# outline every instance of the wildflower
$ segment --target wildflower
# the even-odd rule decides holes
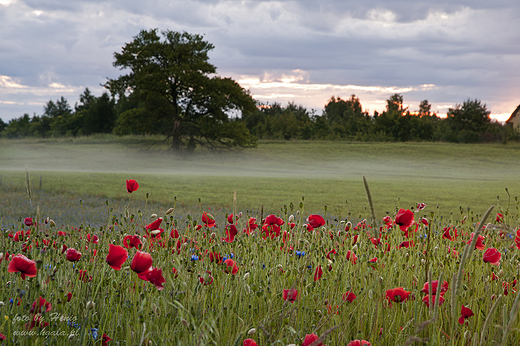
[[[235,237],[238,232],[238,231],[235,225],[233,224],[230,224],[225,227],[226,238],[222,238],[222,241],[229,243],[231,243],[233,242]]]
[[[162,285],[165,281],[165,280],[162,273],[162,269],[160,268],[153,268],[146,273],[145,279],[155,285],[158,290],[163,290],[163,285]]]
[[[458,320],[459,324],[464,324],[465,319],[470,317],[474,315],[474,314],[471,309],[468,308],[463,305],[461,309],[461,316]]]
[[[430,225],[429,224],[428,220],[424,217],[423,217],[418,221],[421,223],[425,225],[426,226]]]
[[[393,302],[397,302],[397,303],[406,301],[408,298],[411,292],[406,291],[401,287],[397,287],[399,288],[389,289],[391,290],[386,290],[386,297],[389,301]]]
[[[111,267],[115,270],[120,270],[122,266],[122,264],[126,261],[128,257],[128,253],[126,249],[124,247],[116,245],[110,244],[109,245],[109,252],[106,258],[106,261],[110,267]]]
[[[66,259],[72,262],[74,262],[79,261],[82,255],[82,253],[73,248],[69,248],[66,252]]]
[[[504,221],[504,217],[503,214],[499,213],[497,213],[496,216],[496,222],[498,223],[502,223]]]
[[[298,257],[301,258],[303,256],[305,256],[305,252],[303,251],[298,251],[298,250],[295,252]]]
[[[244,339],[243,346],[258,346],[256,342],[252,339],[246,339],[245,341]]]
[[[103,333],[102,340],[102,346],[107,346],[108,342],[112,340],[106,333]]]
[[[483,256],[483,260],[485,263],[489,263],[493,265],[498,265],[500,264],[501,254],[496,248],[488,248],[485,252]]]
[[[134,256],[131,265],[131,269],[138,274],[139,278],[146,280],[146,277],[147,273],[151,270],[152,262],[153,262],[150,254],[145,252],[137,251]]]
[[[319,337],[313,333],[312,334],[308,334],[306,335],[303,343],[301,346],[311,346],[309,345],[318,346],[324,346],[321,341],[320,339],[317,344],[315,343],[319,338]]]
[[[212,284],[214,279],[213,278],[210,271],[205,271],[207,272],[203,275],[205,276],[199,276],[199,281],[204,285],[208,285]]]
[[[83,281],[84,282],[90,282],[92,280],[92,276],[88,276],[87,274],[87,270],[82,270],[81,268],[79,271],[79,280]]]
[[[443,231],[444,231],[442,238],[445,239],[447,239],[451,241],[455,241],[457,238],[458,237],[457,230],[456,228],[451,229],[451,225],[450,227],[444,227]]]
[[[205,227],[211,228],[215,226],[215,221],[214,216],[206,212],[205,211],[202,215],[201,219],[204,224]]]
[[[414,241],[404,241],[406,242],[402,242],[399,246],[399,248],[405,247],[403,248],[409,248],[410,246],[414,246]]]
[[[46,301],[46,299],[45,299],[40,296],[32,305],[31,309],[31,313],[39,313],[51,311],[52,307],[51,303]]]
[[[397,213],[394,221],[400,228],[403,232],[407,232],[408,228],[413,224],[414,220],[414,213],[409,210],[400,209],[398,213]]]
[[[251,216],[248,222],[247,228],[244,229],[244,233],[248,234],[248,235],[257,228],[258,228],[258,225],[256,223],[256,218],[252,217]]]
[[[342,299],[345,301],[349,301],[347,302],[352,303],[355,298],[356,300],[356,296],[353,292],[347,291],[347,292],[343,294]]]
[[[516,233],[515,239],[514,239],[516,247],[519,249],[520,249],[520,229],[518,229]]]
[[[93,244],[98,244],[99,242],[99,237],[97,235],[93,235],[87,234],[87,241],[90,242],[95,243]]]
[[[424,203],[418,203],[417,206],[416,210],[418,211],[423,210],[426,206],[426,204]]]
[[[174,228],[170,233],[170,237],[174,239],[178,239],[180,236],[178,230]]]
[[[68,292],[67,295],[67,302],[71,302],[70,301],[72,297],[72,292]]]
[[[126,186],[128,193],[131,193],[139,189],[139,184],[133,179],[128,179],[130,180],[126,180]]]
[[[444,294],[448,289],[449,283],[446,281],[445,280],[441,286],[440,291],[441,295],[445,295]],[[438,280],[434,280],[433,282],[432,280],[432,294],[436,294],[437,293],[438,285]],[[429,294],[429,282],[426,282],[423,287],[422,292]]]
[[[336,255],[337,253],[335,249],[333,249],[327,253],[326,258],[330,260],[333,260],[333,258],[331,258],[331,255]]]
[[[143,245],[138,235],[130,236],[132,235],[128,235],[124,237],[123,241],[123,245],[128,249],[133,248],[140,249],[144,246]]]
[[[319,215],[313,214],[314,215],[310,215],[307,219],[308,225],[313,229],[309,230],[311,231],[314,229],[325,225],[325,221],[323,217]]]
[[[289,301],[292,303],[298,299],[298,290],[296,289],[285,289],[284,288],[282,298],[283,296],[283,300]]]
[[[486,245],[481,242],[484,240],[484,236],[480,235],[479,234],[477,241],[475,245],[475,249],[482,250],[484,250],[485,246]],[[470,239],[468,240],[467,244],[471,244],[472,241],[474,236],[474,233],[471,233]]]
[[[426,305],[429,309],[430,305],[430,295],[426,295],[422,300]],[[445,301],[444,296],[443,298],[442,293],[439,299],[439,307]],[[436,297],[435,293],[433,296],[432,294],[431,300],[432,304],[435,304]]]
[[[315,271],[314,277],[314,281],[316,281],[320,279],[321,279],[323,272],[322,268],[321,266],[317,266],[316,270]]]
[[[226,266],[225,272],[227,273],[231,273],[233,275],[237,274],[237,273],[239,269],[236,264],[232,259],[227,259],[223,262]]]
[[[347,346],[371,346],[371,345],[368,341],[364,340],[360,340],[356,339],[348,343]]]
[[[36,262],[29,259],[23,255],[20,254],[13,257],[12,258],[8,266],[8,272],[12,273],[17,272],[21,272],[21,278],[24,280],[26,276],[31,277],[35,277],[37,273]]]
[[[24,224],[29,227],[30,226],[34,225],[33,224],[33,219],[30,217],[28,217],[24,219]]]
[[[163,218],[158,218],[150,224],[146,226],[146,229],[150,231],[158,230],[163,220]]]
[[[357,257],[354,253],[353,251],[348,250],[346,257],[346,259],[353,263],[354,264],[356,264],[358,258]]]
[[[209,255],[210,262],[214,262],[218,264],[219,264],[223,262],[223,258],[220,253],[214,252],[210,252]]]

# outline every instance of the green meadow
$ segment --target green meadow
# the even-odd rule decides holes
[[[38,200],[52,199],[58,194],[65,194],[79,208],[78,200],[109,199],[114,204],[126,205],[131,199],[125,188],[125,179],[136,179],[142,188],[131,197],[142,203],[148,193],[148,202],[168,207],[174,204],[191,208],[225,208],[234,205],[242,210],[270,213],[279,212],[283,206],[299,206],[303,199],[305,211],[355,219],[366,217],[368,204],[361,177],[366,176],[371,188],[377,217],[394,213],[397,208],[410,208],[420,202],[425,203],[439,215],[449,216],[469,209],[480,213],[493,203],[504,207],[520,192],[520,143],[505,144],[391,143],[370,143],[319,141],[260,141],[257,148],[225,153],[197,152],[188,156],[171,154],[156,138],[98,136],[89,138],[5,140],[0,140],[0,170],[2,194],[23,199],[26,188],[26,171],[28,171],[33,196],[32,205],[47,208]],[[15,210],[17,204],[3,198],[0,204],[4,220],[9,217],[22,217],[29,210]],[[52,205],[57,206],[60,201],[54,201]]]

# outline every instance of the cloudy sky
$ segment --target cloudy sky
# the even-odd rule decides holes
[[[347,98],[353,93],[359,97],[364,109],[370,112],[383,110],[387,99],[394,93],[403,93],[404,101],[411,111],[417,110],[420,101],[427,99],[432,105],[432,110],[444,114],[448,109],[468,99],[480,99],[495,117],[504,121],[520,103],[520,2],[516,0],[356,0],[310,0],[288,1],[236,0],[149,0],[0,0],[0,117],[5,121],[27,113],[41,115],[46,102],[64,96],[73,107],[87,86],[97,97],[104,91],[101,85],[109,78],[117,78],[122,72],[113,66],[113,55],[142,30],[154,28],[201,34],[216,47],[209,56],[221,76],[234,78],[258,100],[285,104],[291,100],[321,114],[322,107],[332,95]]]

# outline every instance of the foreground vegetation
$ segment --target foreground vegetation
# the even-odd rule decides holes
[[[309,346],[314,334],[324,345],[343,345],[354,340],[365,340],[373,345],[406,344],[453,345],[507,345],[520,343],[518,312],[520,308],[517,281],[519,273],[518,256],[520,236],[517,231],[520,207],[516,199],[509,206],[475,214],[471,211],[456,211],[451,219],[439,217],[434,206],[419,204],[407,205],[385,217],[371,217],[379,211],[370,209],[363,220],[356,222],[334,215],[309,215],[303,201],[271,215],[248,212],[233,204],[222,210],[203,208],[185,214],[174,202],[166,209],[159,210],[146,204],[137,181],[118,184],[131,199],[121,209],[104,202],[105,223],[92,227],[87,216],[89,207],[82,206],[84,221],[57,227],[52,215],[35,208],[23,208],[27,215],[13,227],[3,228],[0,237],[0,273],[6,284],[0,295],[2,320],[0,332],[5,344],[140,345],[186,344],[193,345],[253,345],[292,344]],[[429,287],[438,293],[428,299]]]

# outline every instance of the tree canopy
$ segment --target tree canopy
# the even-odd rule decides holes
[[[243,123],[235,120],[241,116],[256,111],[256,105],[250,94],[231,78],[222,78],[216,74],[216,67],[209,63],[208,52],[214,48],[212,44],[204,41],[202,36],[176,32],[167,30],[162,32],[162,39],[156,29],[141,31],[132,41],[124,46],[121,53],[114,53],[115,60],[114,66],[131,72],[116,79],[109,79],[104,86],[113,94],[120,98],[126,97],[140,104],[139,109],[130,109],[119,116],[115,133],[142,132],[164,135],[171,149],[192,149],[199,145],[212,148],[237,146],[244,147],[256,145],[255,139]]]

